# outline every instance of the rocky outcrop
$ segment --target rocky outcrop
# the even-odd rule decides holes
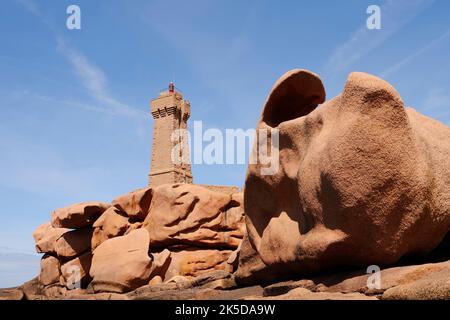
[[[100,202],[86,202],[55,210],[52,215],[52,221],[39,227],[34,233],[37,251],[46,254],[42,259],[39,283],[45,295],[49,297],[67,296],[73,290],[87,289],[95,293],[124,293],[149,284],[155,285],[172,281],[187,280],[218,270],[232,273],[237,267],[237,249],[245,232],[242,194],[217,192],[195,185],[174,184],[136,190],[113,200],[111,205]]]
[[[10,288],[6,289],[0,289],[0,301],[5,300],[24,300],[24,295],[23,291],[17,288]]]
[[[37,243],[45,237],[50,229],[52,228],[51,223],[52,222],[48,222],[39,226],[32,234],[35,241],[35,243]]]
[[[254,151],[270,148],[271,157],[256,155],[258,161],[248,167],[244,195],[229,188],[210,188],[188,184],[170,184],[136,190],[113,200],[111,205],[100,202],[86,202],[55,210],[49,223],[40,226],[33,234],[38,252],[43,254],[40,275],[20,287],[0,290],[0,299],[84,299],[93,300],[114,299],[133,300],[170,299],[347,300],[450,299],[450,165],[450,128],[405,107],[399,94],[385,81],[364,73],[351,73],[341,95],[325,102],[325,91],[319,76],[304,70],[292,70],[278,80],[268,98],[261,114]],[[258,139],[269,131],[267,139]]]
[[[378,276],[380,286],[372,288],[373,282],[369,279],[374,275],[365,269],[359,270],[342,272],[279,282],[274,279],[272,284],[264,284],[242,287],[236,285],[234,275],[223,271],[214,271],[189,279],[185,278],[163,283],[144,285],[126,294],[108,293],[96,293],[91,289],[82,289],[68,290],[55,284],[45,287],[35,279],[20,287],[0,290],[0,299],[22,299],[37,300],[46,299],[109,300],[156,300],[166,299],[170,300],[191,299],[214,300],[348,300],[398,300],[437,299],[450,300],[450,291],[448,285],[450,266],[450,261],[412,265],[383,269]]]
[[[305,70],[292,70],[279,79],[269,95],[258,123],[258,138],[270,129],[277,130],[280,141],[276,142],[276,131],[269,135],[267,142],[279,155],[279,167],[270,175],[265,174],[266,166],[261,160],[249,165],[245,185],[244,201],[249,242],[247,253],[241,256],[240,279],[269,280],[275,275],[290,276],[308,275],[338,267],[366,267],[373,264],[382,266],[391,265],[406,255],[425,255],[436,248],[450,230],[450,129],[441,123],[421,115],[411,108],[406,108],[398,92],[385,81],[365,73],[351,73],[342,94],[335,98],[325,102],[325,91],[318,76]]]

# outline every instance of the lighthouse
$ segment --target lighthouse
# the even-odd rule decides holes
[[[154,187],[167,183],[192,183],[193,180],[189,161],[174,161],[173,151],[177,152],[175,159],[189,159],[189,148],[179,146],[187,146],[188,141],[181,141],[185,136],[176,132],[180,133],[187,129],[187,122],[190,116],[190,105],[189,101],[184,100],[182,94],[176,90],[174,83],[172,82],[168,85],[168,90],[161,92],[157,98],[151,100],[150,105],[151,113],[154,120],[153,132],[152,153],[151,166],[149,174],[149,186]]]

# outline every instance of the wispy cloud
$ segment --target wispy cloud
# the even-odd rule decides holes
[[[92,97],[105,108],[105,112],[115,115],[121,115],[133,117],[138,117],[145,116],[148,114],[142,110],[130,106],[119,101],[108,92],[107,85],[107,80],[103,71],[97,66],[87,59],[88,58],[76,49],[69,46],[66,40],[60,36],[57,37],[58,45],[58,49],[68,60],[72,66],[75,72],[78,76],[82,84]],[[101,108],[90,108],[97,111]]]
[[[446,89],[442,88],[436,88],[431,90],[425,99],[420,110],[438,119],[440,119],[447,124],[450,123],[450,113],[449,109],[450,105],[450,95]]]
[[[382,77],[386,78],[393,74],[406,65],[410,63],[419,56],[443,42],[446,39],[450,36],[450,30],[448,30],[438,37],[434,39],[425,46],[419,50],[408,56],[404,58],[397,63],[387,69],[381,73]]]
[[[432,90],[431,91],[425,100],[424,105],[427,109],[434,109],[444,107],[447,109],[450,105],[450,94],[447,89],[441,88],[436,88]]]
[[[187,63],[201,80],[216,93],[220,94],[222,98],[228,100],[246,87],[246,74],[242,70],[248,67],[248,63],[243,61],[252,53],[252,40],[250,36],[250,29],[256,22],[259,12],[259,1],[250,2],[246,13],[237,24],[241,28],[231,28],[226,36],[220,37],[209,28],[202,27],[202,19],[213,12],[218,4],[204,0],[198,1],[195,10],[190,3],[185,1],[177,1],[174,10],[166,11],[166,1],[152,1],[143,11],[142,18],[154,31],[158,33],[176,50],[185,58]],[[168,18],[174,21],[168,29],[167,25]],[[183,20],[187,13],[191,18],[189,22]],[[167,65],[168,73],[173,72],[172,66]],[[240,76],[236,77],[235,70],[241,70]],[[241,100],[246,95],[240,95]]]
[[[136,118],[141,118],[148,115],[146,112],[137,108],[128,105],[120,101],[111,94],[107,87],[107,79],[103,71],[93,63],[82,53],[74,47],[69,45],[68,41],[58,32],[52,26],[43,14],[36,3],[31,0],[16,0],[27,10],[46,24],[55,37],[57,44],[57,50],[66,58],[73,68],[83,86],[94,100],[101,106],[95,107],[88,104],[65,101],[66,105],[84,106],[84,109],[94,111],[102,111],[111,115],[126,116]]]
[[[43,23],[54,33],[56,29],[51,21],[39,7],[39,5],[33,0],[14,0],[26,10],[37,18]]]
[[[386,0],[381,6],[382,30],[368,30],[365,24],[353,33],[349,39],[337,48],[328,60],[324,67],[324,71],[331,74],[341,72],[366,55],[373,50],[381,45],[407,24],[415,18],[435,1],[433,0]]]
[[[54,148],[48,145],[40,145],[33,141],[26,140],[17,137],[9,133],[7,129],[0,130],[1,136],[5,138],[0,141],[0,145],[3,155],[0,159],[0,171],[2,178],[0,181],[0,187],[7,188],[8,190],[15,189],[43,196],[66,196],[82,198],[94,194],[99,190],[101,183],[100,179],[105,179],[111,173],[101,166],[80,168],[70,166],[65,158]]]
[[[40,17],[42,17],[42,14],[40,10],[35,2],[31,0],[15,0],[20,4],[27,10],[34,15]]]
[[[16,252],[12,249],[6,248],[0,248],[0,288],[5,288],[18,286],[35,277],[39,272],[39,266],[40,256],[35,254]]]
[[[64,106],[72,108],[73,107],[88,111],[97,112],[114,116],[119,114],[110,108],[101,107],[87,103],[82,103],[70,100],[55,99],[55,98],[43,95],[30,92],[23,92],[22,95],[27,95],[34,99],[50,103],[54,105],[60,106]]]

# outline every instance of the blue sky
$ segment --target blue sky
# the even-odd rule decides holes
[[[350,71],[364,71],[383,77],[396,87],[407,105],[450,126],[450,2],[446,0],[419,0],[271,1],[267,0],[217,1],[196,0],[190,1],[124,1],[3,0],[0,15],[0,194],[2,206],[0,214],[0,247],[8,248],[8,252],[33,253],[34,246],[31,233],[40,224],[49,220],[51,211],[55,208],[86,200],[112,200],[115,196],[146,185],[151,153],[152,120],[149,114],[149,101],[173,79],[191,103],[191,121],[202,120],[205,128],[254,128],[267,94],[276,79],[291,68],[306,68],[318,73],[324,82],[329,99],[341,92]],[[194,165],[193,170],[195,182],[208,184],[243,185],[245,165]],[[382,30],[366,29],[367,7],[372,4],[382,6]],[[66,29],[66,8],[72,4],[80,5],[82,30]],[[21,269],[18,264],[17,283],[30,278],[30,268]],[[5,272],[0,278],[0,286],[7,284]]]

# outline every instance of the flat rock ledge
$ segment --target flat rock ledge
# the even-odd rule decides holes
[[[379,285],[375,288],[371,286],[373,274],[367,274],[365,270],[343,272],[304,279],[282,281],[266,285],[256,285],[244,287],[238,287],[232,274],[221,270],[202,275],[189,280],[183,277],[175,277],[167,282],[151,285],[146,285],[125,294],[109,292],[94,293],[93,288],[69,290],[59,284],[52,286],[43,287],[36,278],[16,288],[0,289],[0,300],[423,300],[427,299],[440,300],[450,300],[450,260],[442,262],[403,266],[384,269],[379,275]]]

